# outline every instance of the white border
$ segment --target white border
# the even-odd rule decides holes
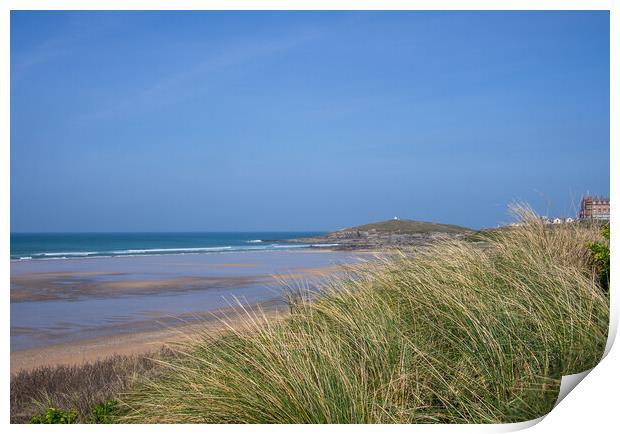
[[[10,99],[10,10],[190,10],[280,9],[295,10],[407,10],[610,10],[611,46],[611,98],[610,111],[611,127],[610,144],[618,144],[618,91],[617,80],[619,76],[618,60],[620,16],[618,2],[598,0],[589,1],[567,0],[508,0],[504,1],[476,0],[398,1],[394,0],[374,1],[303,0],[294,2],[235,0],[224,2],[189,0],[170,1],[166,0],[93,0],[87,1],[65,0],[10,0],[1,2],[0,35],[1,88],[0,93],[1,180],[0,199],[5,205],[0,216],[1,226],[0,239],[5,249],[5,260],[1,265],[5,291],[5,301],[2,307],[4,324],[3,345],[6,354],[1,363],[4,369],[2,403],[3,422],[8,425],[9,418],[10,312],[9,294],[10,266],[9,260],[10,206],[10,134],[9,127]],[[620,356],[617,349],[611,348],[606,358],[543,421],[531,428],[531,432],[608,432],[617,427],[618,369]],[[233,432],[250,429],[254,431],[283,433],[293,430],[304,433],[314,432],[318,426],[225,426],[207,427],[198,425],[133,427],[129,426],[44,426],[10,425],[8,430],[24,432],[82,432],[86,430],[98,432],[145,430],[158,433],[179,430],[197,432],[214,429],[221,432]],[[328,425],[318,429],[355,432],[377,430],[392,432],[412,431],[419,432],[498,432],[518,428],[504,425],[412,425],[388,426]],[[610,344],[615,336],[618,320],[618,301],[612,289],[612,318]],[[616,167],[618,155],[615,146],[610,146],[611,167]],[[611,169],[611,193],[616,190],[617,177]],[[615,255],[612,260],[613,282],[619,263]],[[612,235],[612,251],[617,251],[617,236]]]
[[[34,9],[53,10],[612,10],[615,2],[611,0],[523,0],[519,1],[509,0],[473,0],[469,1],[459,0],[386,0],[382,1],[372,0],[336,0],[332,1],[320,0],[313,1],[305,0],[292,1],[274,0],[231,0],[227,1],[171,0],[108,0],[9,0],[4,2],[7,9],[22,10]]]

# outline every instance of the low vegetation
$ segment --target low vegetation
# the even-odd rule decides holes
[[[601,233],[606,241],[602,242],[593,242],[589,243],[589,247],[593,255],[595,265],[597,269],[597,273],[599,277],[599,283],[605,292],[609,291],[610,279],[610,249],[609,245],[610,235],[610,226],[608,224],[602,227]]]
[[[11,411],[11,423],[29,423],[107,423],[112,422],[117,409],[115,398],[128,388],[138,377],[149,378],[161,371],[161,365],[153,360],[154,356],[162,357],[162,352],[137,356],[115,356],[101,361],[75,366],[44,367],[11,375],[10,391]]]
[[[214,336],[206,332],[189,343],[178,345],[173,356],[159,357],[162,375],[144,378],[120,397],[121,422],[298,423],[493,423],[514,422],[536,418],[550,411],[556,399],[561,376],[593,368],[601,357],[606,343],[609,315],[609,296],[600,283],[601,261],[593,245],[609,245],[596,226],[565,224],[551,229],[524,207],[516,209],[524,224],[483,239],[484,247],[466,240],[447,239],[412,254],[401,252],[350,268],[346,274],[325,283],[317,294],[292,296],[291,315],[280,320],[264,322],[260,312],[249,312],[246,317],[247,327]]]

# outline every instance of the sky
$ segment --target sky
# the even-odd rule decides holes
[[[396,217],[482,228],[510,222],[509,204],[520,200],[549,216],[575,215],[582,194],[610,195],[609,18],[608,11],[540,12],[266,12],[146,12],[70,12],[12,11],[11,16],[11,232],[120,231],[324,231]]]

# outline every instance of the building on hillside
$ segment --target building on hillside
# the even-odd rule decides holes
[[[610,199],[608,198],[590,196],[586,196],[582,198],[579,216],[579,220],[610,220]]]

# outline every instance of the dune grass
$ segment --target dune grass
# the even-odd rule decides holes
[[[494,423],[515,422],[536,418],[550,411],[556,399],[561,376],[593,368],[603,354],[608,330],[609,299],[599,286],[588,243],[604,241],[597,227],[578,224],[546,226],[526,207],[517,208],[524,225],[495,233],[482,247],[465,241],[445,240],[417,252],[388,254],[378,260],[350,267],[345,275],[326,281],[317,295],[293,297],[289,317],[265,322],[258,311],[248,312],[245,319],[247,327],[220,335],[202,334],[189,343],[177,346],[174,359],[161,358],[164,374],[152,380],[146,379],[122,397],[123,422],[296,423]]]

